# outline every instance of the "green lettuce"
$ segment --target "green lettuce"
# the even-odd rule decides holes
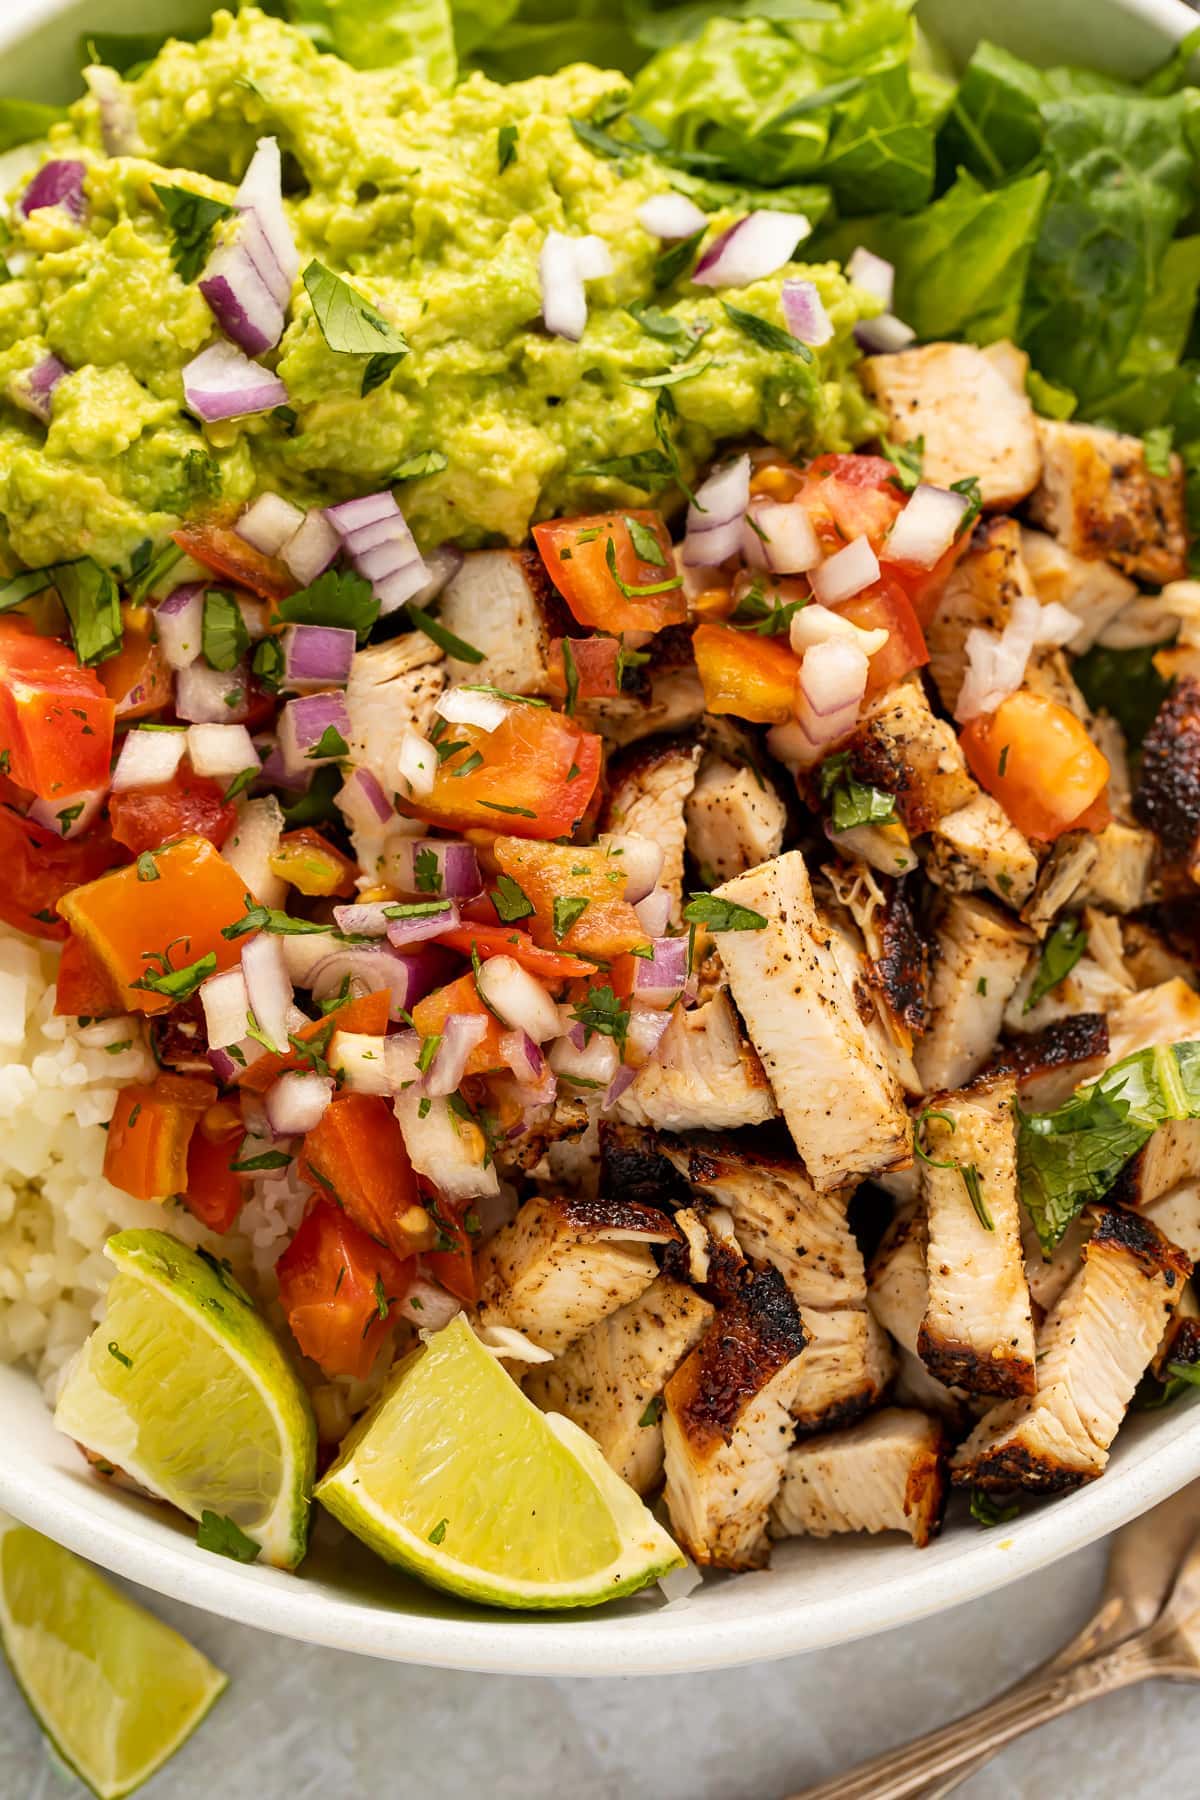
[[[358,68],[402,68],[437,88],[450,88],[457,77],[457,63],[449,0],[288,0],[288,17],[325,52],[333,52]]]

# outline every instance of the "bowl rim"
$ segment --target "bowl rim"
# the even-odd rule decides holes
[[[1033,1511],[1004,1530],[975,1534],[954,1530],[917,1558],[898,1539],[856,1539],[849,1583],[812,1597],[772,1599],[772,1574],[742,1575],[704,1588],[708,1597],[640,1611],[636,1603],[582,1614],[507,1614],[455,1607],[447,1614],[365,1602],[269,1568],[235,1565],[198,1549],[183,1528],[164,1518],[165,1509],[105,1494],[94,1481],[55,1458],[49,1412],[32,1416],[32,1448],[13,1432],[0,1465],[0,1508],[116,1575],[222,1618],[306,1642],[402,1663],[531,1676],[607,1677],[700,1672],[777,1659],[889,1630],[979,1598],[1090,1544],[1166,1498],[1200,1475],[1200,1410],[1192,1416],[1165,1417],[1119,1444],[1112,1469],[1099,1481]],[[1124,13],[1169,47],[1197,23],[1195,14],[1179,0],[1105,0],[1112,13]],[[0,24],[0,53],[80,7],[80,0],[8,0]],[[43,1405],[31,1375],[0,1368],[0,1420],[15,1399],[18,1414],[28,1391]],[[776,1556],[784,1569],[795,1555],[836,1554],[846,1543],[780,1545]],[[121,12],[133,15],[137,0],[123,0]],[[1009,0],[1026,12],[1032,0]]]

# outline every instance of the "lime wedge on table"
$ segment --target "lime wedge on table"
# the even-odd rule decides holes
[[[0,1638],[15,1679],[57,1753],[102,1800],[119,1800],[151,1776],[189,1736],[226,1686],[227,1677],[184,1639],[112,1586],[83,1561],[41,1535],[0,1515]]]
[[[294,1567],[304,1555],[315,1458],[315,1427],[307,1395],[284,1352],[246,1294],[220,1264],[158,1230],[132,1230],[111,1237],[104,1249],[118,1270],[109,1290],[105,1316],[85,1345],[58,1399],[54,1422],[68,1435],[195,1519],[208,1510],[231,1520],[279,1567]]]
[[[541,1413],[492,1357],[461,1315],[398,1365],[382,1398],[346,1441],[341,1456],[316,1488],[319,1500],[347,1527],[384,1558],[439,1586],[471,1599],[500,1606],[530,1609],[594,1605],[636,1590],[683,1563],[683,1557],[631,1488],[609,1468],[595,1442],[566,1418]]]

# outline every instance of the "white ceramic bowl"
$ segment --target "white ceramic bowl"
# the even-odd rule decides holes
[[[292,1637],[395,1660],[497,1672],[555,1675],[641,1675],[718,1668],[813,1649],[899,1625],[991,1591],[1098,1538],[1200,1475],[1200,1407],[1134,1417],[1120,1435],[1109,1469],[1100,1482],[1032,1512],[1008,1527],[982,1532],[970,1522],[958,1497],[942,1539],[921,1553],[897,1538],[792,1543],[779,1547],[771,1571],[710,1580],[685,1602],[670,1606],[645,1595],[590,1613],[525,1617],[484,1612],[400,1578],[322,1518],[311,1555],[298,1575],[235,1564],[195,1548],[187,1522],[91,1480],[73,1446],[56,1432],[33,1381],[12,1369],[0,1369],[0,1506],[102,1566],[214,1613]],[[984,34],[1032,58],[1084,61],[1125,74],[1151,68],[1196,20],[1178,0],[1010,0],[999,10],[987,0],[922,0],[925,15],[959,56]],[[65,98],[75,91],[79,32],[196,23],[209,9],[199,0],[0,0],[0,92]]]

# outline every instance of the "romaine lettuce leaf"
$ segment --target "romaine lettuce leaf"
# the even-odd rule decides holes
[[[448,88],[455,82],[457,67],[449,0],[288,0],[288,17],[324,51],[334,52],[358,68],[403,68],[435,87]]]

